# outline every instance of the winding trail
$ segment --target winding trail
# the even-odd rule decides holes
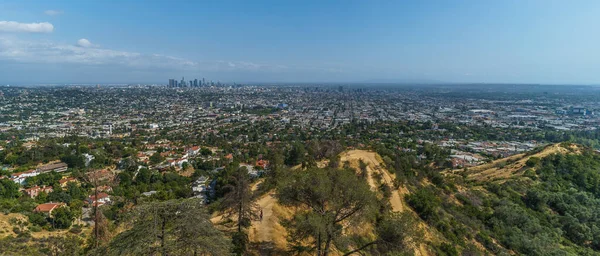
[[[358,168],[358,162],[360,159],[367,164],[367,179],[368,183],[373,191],[379,190],[372,176],[373,173],[379,173],[382,177],[384,183],[389,186],[392,190],[390,201],[392,207],[392,211],[397,212],[401,212],[405,209],[400,192],[406,193],[403,188],[398,189],[394,189],[394,183],[395,175],[391,174],[385,169],[381,165],[381,160],[378,159],[378,155],[374,152],[371,152],[363,150],[353,150],[342,153],[341,158],[342,162],[346,161],[350,162],[351,166]]]
[[[360,159],[367,164],[367,172],[368,174],[367,181],[373,191],[379,190],[378,189],[372,175],[374,173],[379,173],[382,177],[382,181],[392,189],[390,200],[391,207],[393,212],[402,212],[406,210],[411,210],[404,203],[402,198],[409,193],[407,188],[402,186],[398,189],[394,189],[394,185],[395,175],[388,172],[382,165],[383,162],[380,156],[374,152],[362,150],[351,150],[341,154],[341,162],[348,161],[352,167],[359,169],[359,159]],[[425,256],[432,255],[429,252],[425,243],[422,243],[416,247],[414,253],[417,255]],[[419,226],[425,230],[425,236],[426,240],[431,240],[432,236],[427,226],[424,222],[420,222]]]
[[[257,203],[263,212],[263,216],[262,220],[256,220],[251,222],[251,228],[250,233],[251,241],[256,242],[273,242],[274,238],[274,235],[277,235],[274,230],[274,226],[278,224],[279,219],[275,216],[273,216],[273,206],[277,201],[274,197],[274,193],[270,193],[265,195],[257,200]]]
[[[263,212],[263,219],[252,221],[249,233],[249,238],[252,243],[261,244],[257,251],[259,255],[279,255],[286,252],[284,251],[275,252],[277,248],[281,249],[286,247],[286,231],[279,223],[277,206],[277,200],[274,196],[274,190],[262,196],[256,201]],[[373,191],[378,191],[377,183],[373,178],[372,173],[378,173],[382,176],[382,181],[392,189],[390,201],[393,212],[401,212],[411,209],[404,205],[403,196],[409,192],[404,186],[394,190],[394,185],[395,175],[388,172],[382,165],[383,162],[379,156],[374,152],[362,150],[352,150],[341,153],[341,162],[348,161],[353,168],[359,168],[359,159],[362,159],[367,165],[367,181]],[[420,244],[415,250],[415,255],[431,255],[428,251],[425,244]],[[252,190],[256,191],[261,181],[253,185]],[[426,228],[426,224],[422,223],[420,225]],[[427,231],[425,237],[430,237]],[[276,208],[274,214],[274,207]]]

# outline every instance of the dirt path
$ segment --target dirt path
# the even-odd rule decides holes
[[[263,212],[263,219],[252,221],[249,234],[251,242],[275,242],[281,239],[279,219],[273,212],[273,206],[276,205],[277,201],[273,193],[269,193],[258,199],[257,203]],[[367,180],[373,191],[378,189],[375,181],[372,176],[373,173],[381,173],[384,182],[389,186],[393,188],[394,176],[385,170],[381,165],[381,161],[375,153],[361,150],[352,150],[342,154],[341,161],[349,161],[358,167],[358,160],[361,159],[367,164]],[[390,201],[393,211],[398,212],[403,211],[404,209],[400,190],[393,190]],[[260,183],[253,184],[252,190],[255,191]]]
[[[396,212],[400,212],[403,211],[404,207],[402,201],[399,189],[394,189],[396,190],[392,190],[390,201],[390,203],[392,207],[392,211]],[[394,188],[394,181],[395,177],[392,177],[387,170],[383,170],[381,171],[380,172],[385,182],[390,188]]]
[[[341,157],[341,161],[349,161],[354,168],[358,168],[358,160],[361,159],[368,164],[367,168],[368,176],[367,180],[372,189],[373,190],[377,190],[376,184],[372,177],[372,173],[380,173],[384,183],[393,189],[394,185],[395,175],[388,172],[382,165],[382,161],[376,153],[363,150],[353,150],[342,153]],[[407,188],[401,187],[392,191],[390,202],[393,212],[401,212],[409,209],[404,204],[402,199],[408,192]],[[431,255],[425,243],[422,243],[415,248],[414,255],[425,256]],[[432,235],[425,223],[422,222],[418,225],[425,231],[424,233],[426,240],[431,241],[432,239]]]
[[[394,186],[394,179],[396,178],[381,166],[381,161],[375,152],[371,152],[362,150],[353,150],[342,153],[341,162],[348,161],[353,165],[357,165],[354,167],[358,167],[358,162],[360,159],[367,164],[367,181],[370,186],[372,190],[378,190],[377,186],[372,176],[373,173],[380,173],[383,179],[383,182],[391,188],[395,187]],[[404,210],[404,206],[402,200],[400,192],[405,192],[398,189],[392,190],[392,194],[390,199],[390,203],[394,212],[400,212]]]
[[[251,241],[256,242],[273,242],[274,228],[278,223],[278,219],[273,214],[273,206],[277,201],[274,197],[272,193],[271,193],[264,196],[257,200],[257,203],[263,212],[263,216],[262,220],[256,220],[251,222],[251,227],[250,234]]]
[[[263,220],[252,221],[249,236],[250,241],[260,245],[257,251],[260,255],[279,255],[286,252],[281,250],[277,253],[276,249],[286,248],[286,230],[280,225],[278,216],[287,216],[280,211],[282,211],[275,198],[273,192],[258,198],[257,203],[263,211]],[[382,161],[376,153],[362,150],[351,150],[341,154],[341,161],[349,161],[352,167],[358,168],[358,160],[361,159],[367,164],[367,181],[373,191],[377,190],[377,184],[372,175],[374,173],[380,173],[382,177],[382,181],[392,189],[394,185],[395,176],[387,171],[382,165]],[[404,186],[399,189],[392,190],[390,201],[393,212],[401,212],[409,209],[403,203],[403,196],[409,192]],[[420,244],[415,250],[415,255],[431,255],[428,251],[426,244]],[[260,183],[260,182],[253,186],[252,190],[255,191]]]

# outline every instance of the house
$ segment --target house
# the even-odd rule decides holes
[[[184,163],[188,163],[188,159],[184,158],[179,158],[181,159],[171,160],[167,161],[169,162],[170,166],[179,166],[177,167],[182,168]]]
[[[41,174],[36,170],[29,170],[25,172],[13,173],[11,176],[11,180],[12,180],[16,183],[23,185],[25,183],[25,179],[29,177],[33,177],[39,175],[37,174]]]
[[[73,177],[66,177],[59,180],[60,187],[61,186],[63,188],[67,187],[68,183],[71,182],[76,182],[77,184],[77,179]]]
[[[68,167],[66,163],[60,162],[56,163],[54,163],[43,165],[37,168],[37,171],[40,173],[45,173],[54,171],[57,172],[62,172],[67,171]]]
[[[176,152],[170,151],[164,151],[166,152],[162,152],[159,154],[163,157],[168,157],[176,154],[174,153]]]
[[[261,159],[257,161],[256,162],[255,166],[259,167],[264,170],[264,168],[265,170],[268,164],[268,161]]]
[[[200,147],[198,146],[194,146],[192,147],[187,149],[187,151],[188,155],[193,156],[197,155],[200,151]]]
[[[212,170],[212,173],[218,173],[226,169],[225,168],[223,165],[222,167],[218,167]]]
[[[34,212],[38,212],[45,213],[49,215],[56,209],[62,207],[66,206],[66,204],[64,203],[55,203],[49,202],[51,203],[46,203],[38,205],[34,210]]]
[[[87,203],[91,205],[96,205],[101,206],[99,205],[107,204],[111,202],[110,197],[109,195],[103,192],[99,192],[97,196],[96,195],[92,195],[87,199]]]
[[[87,168],[91,162],[91,161],[95,159],[94,155],[89,154],[85,153],[81,155],[83,155],[84,156],[85,160],[85,165]]]
[[[148,155],[147,155],[143,152],[138,152],[137,157],[140,161],[148,160],[149,159]]]
[[[149,191],[147,192],[143,192],[142,195],[144,196],[148,196],[148,197],[153,195],[157,193],[157,191]]]
[[[192,183],[192,191],[195,192],[202,192],[205,190],[205,186],[208,180],[209,179],[205,176],[200,176],[197,180]]]
[[[53,190],[52,186],[46,186],[38,187],[40,186],[35,186],[35,187],[24,189],[24,193],[28,195],[32,198],[34,198],[38,196],[41,192],[43,192],[47,194],[53,192]]]
[[[202,176],[192,183],[193,198],[198,198],[204,200],[205,200],[206,193],[207,189],[206,185],[208,181],[208,178],[204,176]]]
[[[251,178],[257,178],[259,175],[258,170],[255,169],[254,166],[247,164],[240,164],[239,167],[244,167],[248,170],[247,171]]]

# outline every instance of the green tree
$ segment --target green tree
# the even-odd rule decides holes
[[[85,167],[85,161],[83,157],[84,156],[78,155],[80,156],[74,155],[67,155],[60,158],[61,160],[62,161],[67,164],[69,168],[81,168]]]
[[[66,207],[59,207],[52,212],[52,222],[54,227],[60,229],[66,229],[70,227],[71,227],[74,217],[71,211]]]
[[[236,169],[230,177],[230,183],[224,187],[229,190],[221,204],[228,218],[233,216],[237,217],[237,226],[238,232],[241,232],[243,227],[247,227],[252,219],[256,219],[257,217],[258,206],[254,201],[253,194],[251,190],[250,177],[245,167],[241,167]]]
[[[224,188],[230,190],[225,195],[221,205],[227,218],[236,217],[237,232],[234,235],[234,245],[235,253],[240,254],[244,254],[246,250],[246,246],[248,241],[247,234],[243,228],[249,227],[252,219],[256,219],[258,216],[258,206],[254,201],[253,193],[252,193],[250,185],[250,177],[245,166],[234,170],[230,177],[230,181]]]
[[[30,213],[28,217],[30,223],[34,225],[37,225],[41,227],[42,227],[49,223],[48,222],[45,214],[43,213]]]
[[[358,178],[353,170],[339,170],[330,168],[324,169],[312,168],[305,171],[297,171],[287,177],[278,187],[278,198],[282,204],[292,206],[302,206],[309,210],[299,212],[289,221],[283,223],[290,232],[290,241],[296,250],[316,251],[318,255],[328,255],[331,251],[332,242],[344,234],[345,223],[356,221],[355,225],[370,217],[375,208],[376,197],[364,180]],[[303,245],[308,241],[312,241],[314,245],[307,248]]]
[[[0,179],[0,198],[17,198],[19,195],[19,185],[12,181],[8,179]]]
[[[441,204],[441,201],[430,188],[421,188],[414,193],[406,196],[407,202],[419,215],[422,219],[431,223],[434,223],[438,217],[438,210]]]
[[[149,169],[145,168],[141,168],[135,178],[136,183],[141,184],[139,183],[145,184],[149,184],[151,181],[152,172]]]
[[[155,152],[150,158],[150,162],[153,164],[157,164],[162,162],[163,160],[164,162],[164,158],[159,152]]]
[[[82,216],[82,209],[84,204],[82,200],[78,199],[75,199],[70,202],[69,207],[74,218],[76,219],[80,219]]]
[[[423,235],[414,217],[409,212],[404,212],[402,213],[393,213],[386,216],[376,224],[375,232],[376,238],[372,241],[364,244],[351,251],[344,254],[345,255],[350,255],[362,251],[371,250],[376,253],[373,254],[383,255],[407,252],[411,250],[420,242]]]
[[[303,145],[299,143],[294,143],[291,149],[288,153],[288,155],[284,163],[291,166],[301,164],[304,160],[305,155],[306,151]]]
[[[108,245],[96,251],[96,253],[102,252],[109,255],[227,255],[230,249],[230,243],[221,232],[214,227],[210,220],[210,216],[205,211],[201,201],[194,199],[172,200],[141,205],[136,208],[131,215],[132,228],[121,233],[112,239]]]
[[[200,151],[200,154],[204,156],[207,156],[212,155],[212,151],[209,149],[205,147],[202,147]]]

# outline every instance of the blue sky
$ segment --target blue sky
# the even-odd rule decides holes
[[[0,1],[0,83],[104,83],[165,82],[168,78],[197,77],[234,82],[320,82],[411,81],[582,84],[600,84],[600,1],[525,1],[490,1],[484,0],[456,1],[167,1],[148,0],[144,1]]]

